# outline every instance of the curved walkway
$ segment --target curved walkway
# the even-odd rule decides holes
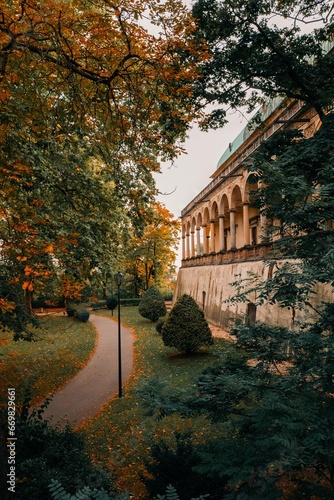
[[[78,374],[55,393],[48,407],[42,416],[63,429],[68,423],[72,428],[77,428],[97,414],[100,408],[112,397],[118,393],[118,322],[99,315],[90,315],[90,321],[97,330],[97,341],[94,352],[88,363]],[[122,377],[123,384],[131,374],[133,359],[133,334],[131,330],[122,326],[121,331]]]

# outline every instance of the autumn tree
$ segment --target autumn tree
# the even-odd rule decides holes
[[[178,235],[180,224],[173,216],[169,210],[162,204],[158,202],[154,202],[148,208],[145,214],[146,225],[143,230],[136,233],[129,243],[127,254],[127,271],[132,277],[135,294],[138,295],[140,291],[145,290],[152,284],[157,283],[163,285],[166,278],[166,274],[174,269],[174,264],[176,256],[175,249],[178,243]]]
[[[102,273],[115,262],[131,231],[131,226],[144,227],[143,213],[156,194],[152,173],[159,171],[159,159],[175,159],[195,110],[190,97],[190,83],[195,73],[195,61],[200,53],[189,36],[193,28],[191,17],[179,1],[168,1],[161,4],[151,1],[127,0],[118,6],[109,1],[75,0],[71,1],[49,0],[45,2],[16,0],[2,3],[0,11],[0,168],[2,205],[0,222],[3,260],[8,269],[14,269],[13,280],[24,297],[29,311],[32,292],[49,282],[51,276],[68,276],[72,282],[84,283],[96,270]],[[5,315],[11,314],[8,306]]]

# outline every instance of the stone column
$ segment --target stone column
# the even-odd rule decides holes
[[[243,220],[244,240],[244,245],[250,245],[250,235],[249,216],[249,202],[248,204],[247,202],[243,204]]]
[[[182,236],[182,259],[184,260],[186,257],[186,253],[185,255],[186,250],[185,245],[185,236]]]
[[[208,240],[206,232],[206,224],[205,224],[202,226],[203,230],[203,250],[204,254],[208,254],[209,253],[208,248]]]
[[[189,256],[194,257],[195,255],[195,232],[193,231],[191,231],[191,255]]]
[[[215,253],[215,233],[214,235],[215,227],[215,220],[210,220],[210,251],[211,253]]]
[[[219,217],[219,241],[220,251],[223,251],[227,249],[225,249],[224,236],[224,217],[225,216],[221,215]]]
[[[188,259],[190,256],[190,237],[189,232],[186,236],[186,255]]]
[[[197,256],[201,255],[200,237],[200,229],[201,229],[200,227],[196,227],[196,242],[197,252]]]
[[[235,249],[236,247],[236,234],[235,215],[235,209],[230,209],[230,226],[231,244],[231,249]]]

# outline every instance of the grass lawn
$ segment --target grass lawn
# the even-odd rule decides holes
[[[96,335],[94,327],[89,323],[80,322],[72,318],[52,315],[41,317],[41,329],[36,329],[36,341],[32,342],[22,341],[14,342],[12,332],[0,333],[0,379],[1,407],[6,408],[7,398],[7,387],[16,387],[16,402],[19,407],[25,396],[27,387],[31,390],[31,402],[34,406],[44,401],[47,396],[54,392],[68,380],[74,376],[87,362],[94,348]]]
[[[117,480],[118,486],[125,491],[134,492],[136,500],[148,498],[144,487],[140,480],[140,474],[145,473],[144,459],[148,456],[152,442],[158,438],[163,437],[173,442],[173,431],[190,429],[195,440],[205,440],[210,434],[211,438],[220,431],[217,427],[212,428],[204,418],[188,419],[182,419],[176,415],[158,421],[146,415],[135,389],[139,387],[147,377],[157,377],[161,380],[168,383],[168,389],[171,393],[178,389],[185,389],[193,385],[204,368],[213,364],[217,361],[216,353],[233,349],[230,343],[222,339],[215,339],[215,343],[212,347],[203,349],[199,353],[189,356],[182,355],[163,345],[160,335],[156,332],[154,324],[138,315],[138,307],[123,307],[122,312],[122,324],[134,329],[136,338],[134,349],[135,358],[133,373],[125,387],[123,398],[115,397],[104,407],[97,417],[93,420],[82,430],[89,444],[88,451],[97,463],[107,469]],[[102,314],[111,315],[107,311]]]

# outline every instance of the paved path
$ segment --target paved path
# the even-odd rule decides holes
[[[90,315],[90,321],[97,329],[97,343],[95,351],[88,363],[77,375],[60,389],[54,396],[42,417],[49,419],[51,423],[63,428],[68,424],[73,428],[78,427],[97,414],[102,405],[118,393],[118,325],[117,321],[98,315]],[[122,376],[123,384],[131,374],[133,359],[133,334],[131,330],[122,326],[121,330]]]

